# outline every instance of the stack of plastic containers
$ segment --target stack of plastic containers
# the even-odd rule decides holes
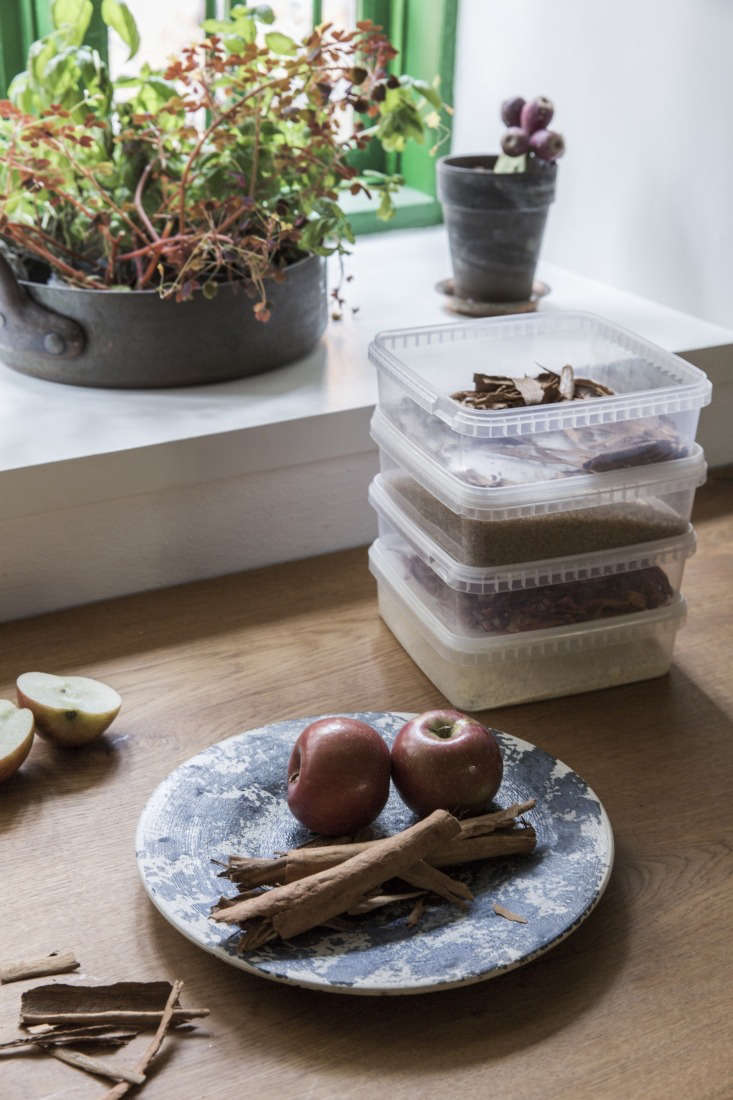
[[[371,343],[370,356],[378,370],[379,402],[372,421],[372,435],[379,448],[381,471],[370,486],[370,501],[379,516],[379,537],[370,549],[370,566],[377,580],[381,616],[416,663],[455,707],[475,710],[589,690],[662,675],[670,664],[676,634],[687,610],[680,590],[684,565],[696,545],[690,519],[695,490],[706,479],[704,456],[694,441],[700,409],[711,400],[707,376],[683,360],[591,314],[557,312],[382,333]],[[614,394],[506,409],[475,409],[450,396],[472,388],[474,374],[529,377],[546,368],[558,373],[567,363],[578,377],[589,378],[612,390]]]

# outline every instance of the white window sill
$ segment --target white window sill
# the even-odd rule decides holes
[[[277,371],[229,383],[177,389],[124,391],[68,387],[33,379],[4,368],[0,369],[0,472],[208,436],[373,407],[376,400],[376,378],[366,353],[371,338],[381,329],[448,322],[461,319],[446,310],[434,287],[451,269],[443,227],[400,231],[360,238],[345,270],[355,277],[345,288],[348,299],[341,322],[331,322],[320,346],[305,359]],[[584,309],[604,316],[677,353],[733,344],[732,331],[545,263],[538,273],[552,288],[541,309]],[[309,440],[313,458],[323,456],[323,441]],[[335,440],[326,449],[333,454],[340,444]],[[331,286],[338,274],[333,264]]]
[[[348,265],[347,303],[341,322],[331,322],[321,345],[303,361],[265,375],[217,385],[158,391],[93,390],[42,382],[0,367],[0,540],[6,597],[0,596],[0,619],[107,595],[259,565],[367,541],[372,530],[364,485],[377,463],[368,433],[368,420],[377,398],[375,373],[366,355],[369,342],[380,329],[456,321],[433,287],[451,271],[445,231],[438,227],[360,237]],[[582,309],[602,315],[673,351],[698,353],[691,357],[712,374],[714,384],[733,380],[733,332],[547,264],[538,273],[552,288],[541,309]],[[45,567],[55,556],[54,525],[65,532],[65,548],[55,548],[71,559],[82,543],[69,535],[70,526],[88,524],[103,539],[102,514],[108,523],[120,522],[120,555],[146,558],[138,548],[152,527],[157,529],[149,570],[137,573],[127,562],[127,579],[113,580],[122,567],[96,555],[97,580],[89,581],[89,569],[69,567],[75,578],[66,596],[52,582],[47,595],[38,596],[38,571],[44,563],[27,558],[34,527],[47,544]],[[192,548],[186,565],[184,549],[162,549],[162,543],[186,530],[188,538],[201,517],[182,518],[183,512],[207,506],[211,540],[230,537],[231,549],[203,563],[205,543]],[[713,463],[733,461],[720,384],[708,439],[703,416],[703,442]],[[217,502],[226,510],[242,502],[241,526],[224,529]],[[272,516],[273,493],[277,494],[280,515],[292,513],[290,525]],[[321,500],[308,501],[307,486],[318,483]],[[324,501],[331,507],[330,517],[315,514]]]

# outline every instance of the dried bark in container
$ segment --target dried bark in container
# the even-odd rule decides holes
[[[687,448],[680,443],[679,438],[648,438],[644,435],[629,434],[621,439],[617,448],[589,458],[583,464],[583,469],[589,472],[604,472],[617,469],[629,468],[676,459],[687,455]]]
[[[466,453],[462,455],[463,468],[453,470],[463,480],[470,484],[494,487],[567,476],[629,468],[683,457],[690,452],[671,416],[659,415],[645,418],[589,424],[583,426],[507,435],[465,443]],[[573,369],[568,363],[559,374],[544,368],[537,376],[514,378],[474,374],[474,390],[458,391],[450,395],[458,403],[478,411],[518,409],[613,396],[614,390],[592,379],[575,377]],[[444,436],[433,418],[427,417],[421,425],[409,425],[402,428],[411,435],[419,429],[424,445],[442,464],[450,468],[455,441],[451,434]],[[471,454],[476,454],[477,470],[471,466]]]
[[[576,386],[573,369],[568,363],[561,370],[558,388],[560,397],[565,400],[572,400],[575,398]]]
[[[665,572],[658,566],[604,576],[483,595],[456,591],[447,586],[421,558],[415,555],[409,558],[409,572],[429,594],[444,605],[449,616],[454,612],[462,629],[471,633],[508,634],[573,624],[653,609],[669,604],[675,595]]]
[[[496,376],[477,373],[473,375],[474,391],[458,391],[451,395],[454,400],[473,408],[486,410],[511,408],[556,403],[562,401],[614,395],[613,390],[595,380],[575,377],[573,367],[567,363],[559,374],[544,367],[538,375],[520,377]]]

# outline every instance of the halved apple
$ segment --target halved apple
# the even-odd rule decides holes
[[[63,746],[80,746],[95,740],[107,729],[119,712],[121,701],[119,694],[111,687],[91,678],[79,676],[66,677],[40,672],[28,672],[19,676],[16,683],[19,704],[30,709],[35,719],[37,733]]]
[[[32,712],[28,709],[20,709],[8,700],[0,699],[0,782],[8,778],[17,771],[29,753],[34,737],[34,720]]]

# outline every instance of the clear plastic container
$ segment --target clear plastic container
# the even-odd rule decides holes
[[[511,634],[608,618],[670,605],[680,590],[685,561],[695,550],[695,536],[691,525],[682,536],[609,551],[487,569],[463,565],[450,556],[404,513],[385,488],[380,474],[369,487],[369,501],[379,517],[379,546],[403,584],[423,602],[449,631],[476,636]]]
[[[378,539],[369,551],[370,568],[377,581],[380,616],[415,663],[453,705],[463,711],[477,711],[541,699],[570,695],[665,675],[670,665],[677,631],[684,622],[687,607],[682,596],[677,595],[671,604],[656,610],[642,611],[613,619],[511,635],[476,637],[448,630],[404,582]]]
[[[368,351],[377,368],[381,411],[421,452],[432,456],[442,468],[468,485],[519,485],[647,464],[687,456],[695,438],[700,409],[711,401],[711,384],[704,373],[680,358],[601,318],[582,312],[541,313],[379,333]],[[477,410],[452,399],[451,393],[472,390],[474,373],[513,377],[534,376],[547,367],[557,373],[569,363],[578,377],[590,378],[614,390],[613,395],[499,410]]]
[[[384,485],[406,514],[459,563],[475,566],[505,565],[612,549],[683,535],[687,531],[696,488],[705,481],[706,466],[700,446],[693,443],[688,457],[622,470],[588,474],[536,484],[493,487],[468,485],[419,450],[377,409],[372,417],[371,435],[380,448],[380,462]]]

